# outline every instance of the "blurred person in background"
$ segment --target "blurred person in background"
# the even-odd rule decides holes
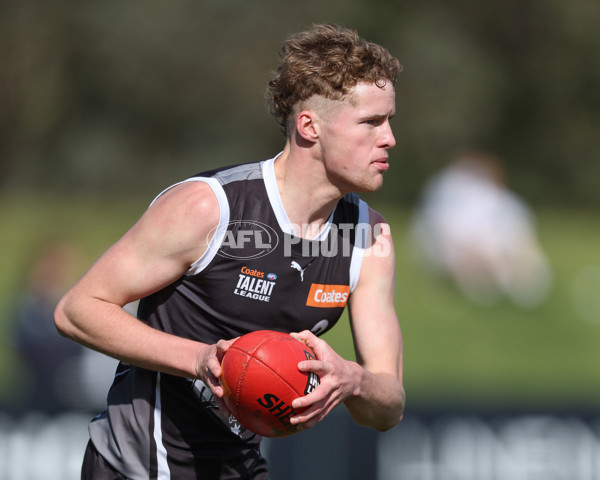
[[[381,187],[388,164],[388,150],[396,144],[389,121],[395,113],[395,84],[401,65],[385,48],[360,38],[355,31],[326,23],[287,38],[280,52],[280,64],[268,88],[272,111],[286,138],[282,153],[269,160],[222,168],[189,178],[159,195],[136,224],[98,260],[58,304],[54,320],[60,332],[78,342],[122,360],[108,395],[108,408],[90,423],[90,437],[82,471],[82,479],[146,479],[151,478],[268,479],[267,465],[259,450],[260,438],[238,424],[223,407],[220,360],[235,338],[251,331],[266,329],[292,332],[314,350],[316,359],[298,363],[299,370],[319,374],[320,384],[310,393],[293,401],[293,415],[288,421],[299,430],[312,427],[342,403],[358,423],[383,431],[399,423],[405,405],[402,378],[402,340],[394,303],[395,262],[389,227],[382,216],[352,192],[373,192]],[[348,303],[357,361],[344,360],[323,340],[316,337],[333,326]],[[272,229],[280,240],[267,255],[257,255],[249,242],[239,246],[224,241],[228,232],[234,239],[243,225],[258,223]],[[362,226],[373,233],[366,238],[358,234],[348,235],[350,249],[341,248],[331,256],[321,250],[345,228]],[[240,295],[236,286],[245,274],[258,276],[269,289],[268,295]],[[121,307],[141,298],[136,319]],[[314,300],[321,288],[333,292],[339,293]],[[305,252],[303,245],[322,247]]]
[[[461,156],[429,180],[424,189],[421,201],[414,215],[411,231],[412,239],[418,255],[430,273],[449,277],[469,300],[485,305],[493,305],[505,298],[522,308],[534,307],[545,301],[551,286],[551,269],[537,237],[533,213],[523,200],[507,187],[506,173],[501,161],[492,154],[481,152],[473,152]]]
[[[106,391],[112,380],[115,366],[114,359],[84,347],[57,334],[53,318],[56,305],[82,271],[82,256],[78,246],[66,240],[51,239],[44,247],[34,249],[33,260],[15,306],[15,320],[13,328],[13,340],[19,360],[22,383],[13,397],[9,400],[10,408],[20,413],[35,411],[52,415],[71,410],[93,411],[104,405],[97,394],[100,389]]]
[[[19,393],[18,404],[14,406],[23,412],[33,410],[51,414],[59,413],[74,407],[80,390],[77,373],[78,364],[84,349],[79,345],[69,341],[57,334],[53,320],[53,314],[57,303],[76,277],[80,259],[78,249],[67,241],[50,241],[46,247],[36,250],[16,307],[16,315],[14,327],[14,342],[17,349],[24,381]]]

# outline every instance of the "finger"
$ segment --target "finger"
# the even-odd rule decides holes
[[[222,399],[225,393],[224,388],[220,385],[209,382],[208,385],[215,399]]]
[[[294,417],[289,422],[296,427],[296,429],[300,431],[309,429],[313,427],[324,418],[320,416],[309,417],[305,415]]]
[[[208,375],[206,379],[205,383],[209,388],[215,397],[221,398],[224,394],[224,388],[221,383],[220,378],[212,375]]]
[[[310,348],[317,358],[323,358],[324,355],[327,355],[327,350],[328,344],[323,340],[315,336],[312,332],[306,330],[298,333],[294,333],[295,338],[300,341],[306,345]]]
[[[216,345],[217,353],[218,356],[221,361],[221,359],[224,354],[235,341],[238,337],[235,338],[230,340],[219,340]]]
[[[325,400],[321,400],[320,402],[306,409],[299,413],[297,413],[290,419],[290,423],[294,425],[299,425],[305,428],[310,428],[320,421],[331,411],[333,407],[326,404]]]
[[[292,402],[292,407],[296,410],[301,410],[310,408],[315,405],[319,405],[323,403],[326,399],[328,395],[328,388],[320,388],[318,387],[310,393],[306,395],[296,398]]]
[[[214,357],[208,359],[207,364],[207,369],[208,373],[217,379],[221,377],[222,371],[221,363],[218,358]]]
[[[327,353],[327,349],[328,345],[325,341],[319,338],[309,331],[304,331],[297,334],[301,341],[311,348],[318,358]]]
[[[321,360],[303,360],[298,363],[298,370],[305,373],[312,372],[316,374],[321,377],[330,373],[333,371],[333,367],[331,363],[327,361]]]
[[[303,343],[306,343],[304,339],[301,337],[300,333],[296,332],[291,332],[290,335],[291,336],[297,340]]]
[[[304,330],[300,332],[294,332],[290,333],[291,336],[304,343],[306,343],[309,337],[311,336],[315,338],[318,338],[308,330]]]

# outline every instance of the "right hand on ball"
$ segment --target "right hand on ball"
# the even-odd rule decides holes
[[[306,409],[291,419],[291,423],[303,429],[311,428],[319,422],[338,405],[356,393],[360,376],[356,370],[360,368],[356,363],[347,361],[339,355],[323,340],[308,331],[291,334],[299,340],[303,342],[312,349],[316,356],[316,360],[307,360],[299,363],[299,370],[305,372],[314,372],[320,377],[320,384],[308,395],[295,399],[292,405],[294,409]]]

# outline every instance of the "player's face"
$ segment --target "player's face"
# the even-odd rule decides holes
[[[355,87],[352,99],[345,102],[324,119],[321,140],[323,158],[329,177],[343,193],[353,192],[372,192],[381,187],[384,173],[389,167],[387,150],[396,144],[389,121],[395,112],[395,90],[388,81],[383,88],[373,84],[359,84]]]

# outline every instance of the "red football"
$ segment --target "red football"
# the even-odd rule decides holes
[[[230,411],[243,426],[260,435],[268,437],[283,437],[297,432],[296,428],[290,424],[290,418],[301,411],[295,412],[291,405],[292,401],[311,392],[320,383],[317,374],[300,372],[297,367],[300,361],[316,358],[310,348],[287,333],[265,330],[260,330],[241,336],[232,344],[223,357],[221,381],[225,391],[224,400]]]

